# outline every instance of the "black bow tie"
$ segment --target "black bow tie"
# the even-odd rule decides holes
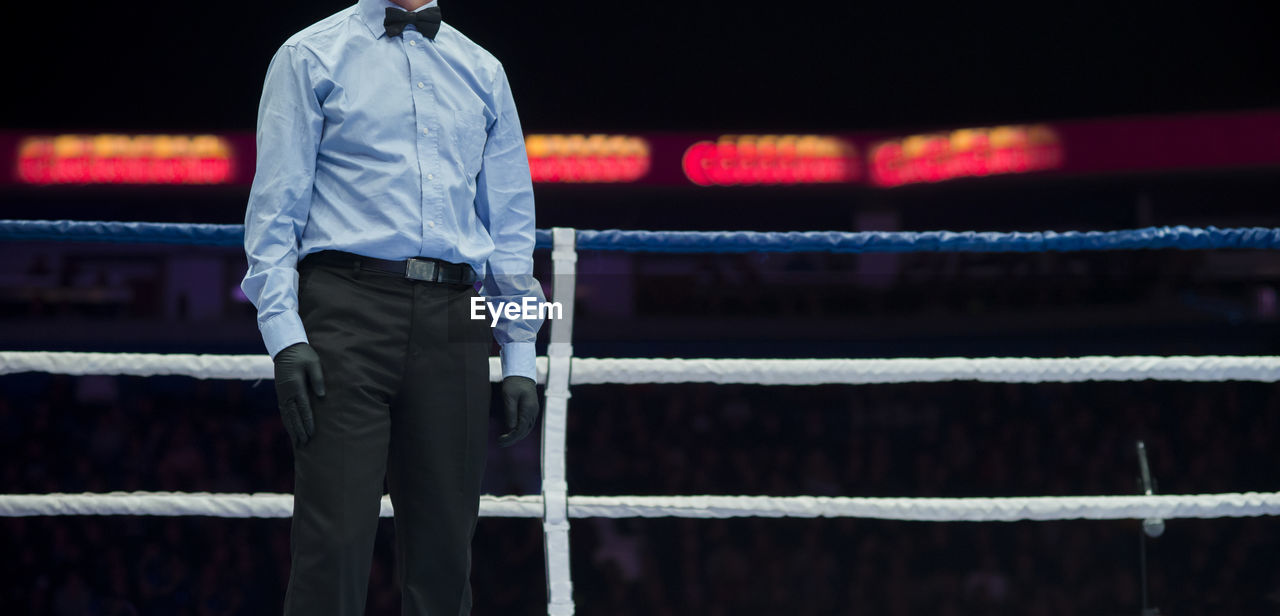
[[[439,29],[441,21],[441,12],[438,6],[415,12],[411,12],[391,7],[386,8],[384,27],[389,37],[400,36],[406,25],[413,24],[422,35],[429,39],[434,39]]]

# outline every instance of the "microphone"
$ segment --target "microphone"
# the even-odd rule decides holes
[[[1152,480],[1150,474],[1148,461],[1144,441],[1138,440],[1136,446],[1138,457],[1142,487],[1145,495],[1153,495]],[[1163,519],[1159,518],[1148,518],[1143,521],[1143,530],[1146,535],[1151,538],[1156,538],[1162,535],[1165,529],[1165,524]]]

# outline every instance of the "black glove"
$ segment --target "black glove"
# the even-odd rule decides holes
[[[311,390],[319,397],[323,398],[325,394],[320,358],[308,343],[297,343],[278,352],[274,359],[275,375],[275,383],[280,411],[284,425],[295,446],[305,445],[314,433],[314,418],[307,389],[309,382]]]
[[[505,425],[507,432],[499,436],[499,445],[503,447],[511,446],[527,436],[536,422],[540,410],[537,395],[535,381],[527,377],[517,376],[507,376],[502,383],[502,394],[505,412]]]

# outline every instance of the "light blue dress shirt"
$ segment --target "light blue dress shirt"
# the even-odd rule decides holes
[[[282,45],[270,63],[258,112],[256,169],[245,218],[245,245],[249,266],[241,288],[258,309],[258,324],[269,354],[308,339],[298,312],[296,263],[305,255],[330,248],[393,261],[422,256],[471,265],[483,278],[481,293],[491,302],[545,301],[539,282],[532,276],[532,252],[535,241],[534,197],[522,131],[504,68],[492,55],[444,22],[433,41],[409,25],[400,37],[386,37],[383,21],[390,0],[363,0],[297,33]],[[534,341],[542,320],[501,318],[493,332],[501,350],[503,376],[535,376]]]

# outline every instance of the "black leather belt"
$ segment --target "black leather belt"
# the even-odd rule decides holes
[[[323,264],[398,275],[414,280],[446,284],[469,285],[478,281],[477,273],[468,265],[452,263],[432,258],[418,257],[397,261],[374,258],[342,251],[324,250],[305,256],[299,265]]]

